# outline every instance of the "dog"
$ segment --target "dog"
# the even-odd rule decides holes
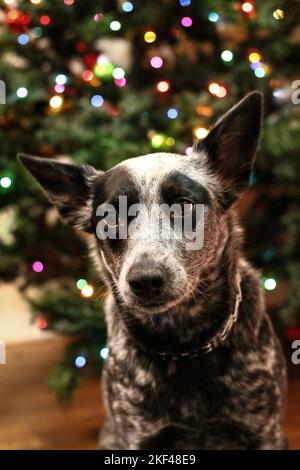
[[[126,160],[107,171],[98,171],[90,166],[77,166],[43,158],[20,155],[19,159],[38,181],[57,208],[64,222],[80,230],[90,233],[93,256],[109,288],[106,309],[109,353],[103,371],[102,384],[107,416],[99,438],[99,449],[285,449],[287,445],[282,426],[285,405],[286,373],[282,351],[266,311],[258,274],[246,260],[242,250],[242,232],[237,221],[234,204],[247,187],[260,137],[262,114],[262,95],[252,91],[217,122],[205,139],[196,142],[189,156],[166,153],[155,153]],[[151,208],[155,203],[177,204],[193,215],[197,204],[203,207],[201,227],[205,226],[202,247],[188,250],[185,235],[181,239],[153,238]],[[98,224],[118,230],[124,225],[124,215],[120,215],[116,206],[120,196],[126,197],[129,205],[140,204],[142,208],[135,215],[127,218],[136,223],[132,232],[143,236],[105,238],[96,236]],[[109,223],[107,211],[97,216],[97,209],[108,202],[116,211],[116,220]],[[176,218],[185,217],[181,212]]]

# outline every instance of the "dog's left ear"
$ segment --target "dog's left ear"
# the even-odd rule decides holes
[[[91,221],[91,206],[92,190],[95,179],[100,173],[92,167],[88,165],[79,166],[58,162],[57,160],[19,154],[18,159],[35,178],[42,187],[50,200],[57,208],[63,222],[83,231],[92,232]]]
[[[224,204],[228,207],[248,185],[260,135],[262,118],[262,95],[258,92],[252,92],[239,102],[224,115],[216,124],[205,139],[196,142],[194,149],[194,153],[205,153],[208,159],[209,165],[222,181],[224,189]]]

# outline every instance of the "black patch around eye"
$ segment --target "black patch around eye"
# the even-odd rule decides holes
[[[161,195],[163,202],[171,205],[175,203],[180,199],[189,199],[196,204],[203,204],[207,205],[210,201],[210,197],[209,193],[205,187],[191,178],[184,174],[180,172],[172,172],[165,178],[161,186]]]
[[[99,179],[95,182],[93,207],[92,224],[94,233],[96,233],[96,227],[103,217],[96,215],[97,208],[105,203],[112,204],[118,213],[119,205],[119,196],[127,196],[127,211],[131,205],[139,202],[139,192],[129,172],[125,168],[119,167],[108,171],[103,175],[99,176]],[[99,240],[99,242],[107,244],[113,251],[121,251],[124,247],[126,240],[120,240],[117,235],[116,239]],[[128,219],[128,224],[131,222]]]

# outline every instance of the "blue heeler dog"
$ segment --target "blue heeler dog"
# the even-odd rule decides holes
[[[42,158],[19,155],[20,160],[39,182],[58,209],[63,220],[72,226],[90,233],[93,255],[110,290],[106,303],[109,355],[104,368],[102,382],[107,412],[107,419],[100,435],[99,448],[106,449],[285,449],[286,443],[282,428],[285,400],[286,378],[283,355],[266,311],[257,273],[245,259],[242,249],[242,232],[237,222],[233,204],[247,187],[260,135],[262,108],[262,97],[257,91],[248,95],[219,120],[205,139],[197,142],[190,156],[165,153],[157,153],[126,160],[105,172],[86,166],[76,166]],[[185,210],[170,217],[170,226],[187,211],[192,217],[198,204],[204,207],[203,216],[204,234],[203,247],[188,250],[185,235],[180,239],[152,238],[151,207],[155,204],[178,205]],[[118,213],[119,196],[126,196],[129,206],[139,203],[143,208],[127,218],[135,222],[135,231],[143,234],[143,238],[134,236],[120,237],[118,232],[124,224],[124,214]],[[99,222],[117,229],[117,237],[108,238],[95,236]],[[106,202],[116,209],[116,218],[113,224],[105,212],[99,215],[97,211]]]

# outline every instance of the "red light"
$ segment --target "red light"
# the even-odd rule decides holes
[[[82,78],[83,80],[88,82],[92,80],[94,77],[94,75],[92,71],[90,70],[85,70],[82,74]]]
[[[48,326],[48,324],[45,318],[41,317],[40,319],[39,317],[38,324],[39,328],[43,330],[47,328]]]
[[[42,15],[40,18],[40,23],[43,25],[48,25],[51,21],[50,17],[47,15]]]
[[[157,89],[160,93],[164,93],[168,91],[169,91],[170,87],[170,83],[166,81],[160,81],[157,85]]]

